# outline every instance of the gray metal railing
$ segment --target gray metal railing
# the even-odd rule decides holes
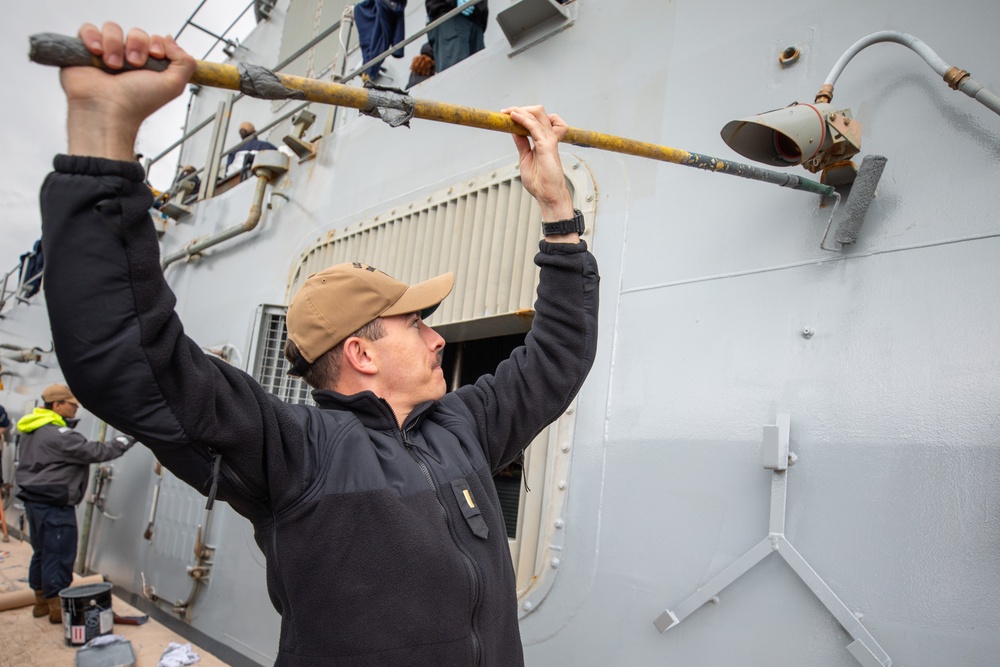
[[[29,262],[36,253],[30,252],[17,265],[6,273],[3,277],[2,287],[0,287],[0,319],[2,319],[8,304],[12,298],[17,302],[26,302],[27,298],[22,296],[25,290],[25,283],[43,279],[44,269],[31,276],[25,276]],[[16,275],[16,283],[11,288],[11,280]]]
[[[347,74],[335,75],[334,79],[340,83],[346,83],[353,80],[366,70],[381,63],[396,51],[410,44],[445,22],[483,1],[484,0],[469,0],[469,2],[456,7],[384,51]],[[168,155],[210,124],[226,122],[225,116],[231,115],[231,105],[244,98],[245,94],[239,93],[231,101],[229,114],[217,113],[204,119],[194,127],[185,131],[181,137],[159,153],[144,163],[148,174],[149,167]],[[305,102],[282,114],[263,127],[256,129],[255,133],[224,149],[214,159],[220,160],[224,157],[237,151],[249,141],[268,132],[313,103]],[[293,53],[277,64],[273,71],[279,72],[321,42],[340,29],[342,22],[339,18]],[[181,30],[188,25],[204,30],[197,25],[192,20],[206,0],[202,0],[183,26]],[[213,49],[236,22],[235,20],[212,47]],[[202,176],[205,171],[205,166],[196,170],[195,174]],[[345,63],[349,51],[345,44],[345,52],[341,55]],[[240,16],[254,6],[252,1]],[[206,190],[211,195],[212,189]]]

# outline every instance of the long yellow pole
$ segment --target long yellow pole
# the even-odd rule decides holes
[[[249,96],[267,99],[297,99],[358,109],[367,112],[379,109],[393,109],[404,116],[527,136],[527,130],[502,113],[411,97],[398,92],[363,88],[274,72],[257,66],[236,66],[196,60],[196,68],[190,79],[192,84],[239,91]],[[661,161],[761,181],[825,196],[834,196],[834,188],[799,176],[656,144],[570,127],[564,141],[571,144]],[[40,64],[56,66],[95,66],[115,73],[129,70],[108,70],[99,59],[91,54],[79,39],[46,33],[31,36],[29,57]],[[161,71],[167,67],[167,61],[151,59],[145,68]]]

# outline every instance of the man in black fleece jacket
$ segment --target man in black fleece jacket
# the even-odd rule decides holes
[[[506,110],[532,137],[515,137],[524,187],[538,200],[546,225],[536,260],[540,270],[536,315],[524,346],[476,383],[447,394],[439,360],[444,340],[421,320],[452,288],[450,273],[409,287],[361,263],[334,266],[310,278],[288,307],[289,357],[298,373],[314,384],[317,407],[283,404],[246,374],[204,353],[185,333],[173,309],[175,300],[160,271],[156,233],[146,212],[152,200],[132,148],[141,120],[183,91],[195,62],[170,39],[105,24],[101,30],[87,23],[79,32],[85,44],[111,68],[143,64],[150,55],[171,60],[165,72],[133,71],[113,76],[94,68],[66,68],[60,73],[68,104],[68,155],[58,156],[42,190],[43,240],[47,258],[46,295],[56,348],[68,384],[94,414],[143,441],[174,474],[210,497],[225,500],[254,524],[256,542],[266,556],[268,593],[282,620],[276,665],[425,665],[510,667],[524,664],[517,622],[514,574],[492,474],[514,460],[537,433],[567,408],[592,366],[596,345],[598,266],[579,237],[582,221],[573,209],[557,151],[567,125],[539,107]]]

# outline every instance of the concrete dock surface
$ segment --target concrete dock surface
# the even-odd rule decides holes
[[[80,647],[66,645],[63,626],[50,623],[47,617],[37,618],[32,617],[32,605],[0,612],[0,667],[71,667],[76,665],[76,654]],[[156,667],[169,643],[188,644],[192,643],[150,618],[144,625],[115,624],[112,633],[123,636],[130,641],[136,657],[135,667]],[[32,552],[31,544],[19,541],[12,533],[9,542],[0,542],[0,593],[4,593],[28,589],[28,567]],[[193,643],[190,648],[201,657],[194,665],[198,667],[224,667],[229,665]],[[111,607],[118,616],[143,616],[142,612],[114,595]]]

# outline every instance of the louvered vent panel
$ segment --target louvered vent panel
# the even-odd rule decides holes
[[[264,306],[261,319],[254,357],[253,375],[267,392],[274,394],[286,402],[298,404],[313,404],[309,387],[299,378],[292,377],[287,374],[287,363],[284,357],[284,348],[287,337],[285,326],[285,306]]]
[[[450,192],[436,193],[425,199],[398,207],[383,215],[351,225],[320,241],[305,253],[290,287],[289,296],[294,294],[308,276],[336,263],[355,261],[367,263],[404,282],[412,284],[449,271],[456,273],[455,289],[430,320],[431,325],[440,326],[492,316],[510,314],[532,308],[538,271],[533,262],[540,236],[541,211],[534,199],[524,191],[515,165],[466,184],[464,189],[450,188]]]

